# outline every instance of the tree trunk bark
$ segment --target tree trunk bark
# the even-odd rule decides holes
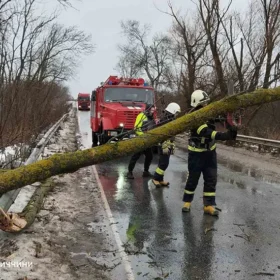
[[[30,200],[24,209],[19,215],[21,218],[25,219],[26,223],[25,227],[21,230],[25,229],[30,226],[33,222],[37,214],[41,209],[43,205],[46,195],[54,188],[54,184],[52,180],[48,179],[39,186],[36,190],[32,196]]]
[[[213,118],[220,114],[229,112],[233,112],[238,109],[262,104],[280,100],[280,87],[273,89],[260,89],[250,93],[234,95],[215,102],[199,110],[181,117],[169,123],[149,131],[143,135],[132,139],[104,145],[85,150],[61,154],[56,154],[48,158],[29,165],[20,167],[6,172],[0,173],[0,195],[7,192],[39,181],[41,182],[52,176],[60,174],[74,172],[81,168],[130,155],[130,154],[141,151],[171,137],[190,129],[197,127],[210,118]]]
[[[6,213],[0,208],[0,229],[4,231],[13,233],[14,232],[20,232],[28,228],[34,221],[38,212],[40,211],[43,205],[45,196],[53,189],[54,185],[53,181],[50,179],[48,179],[38,187],[32,196],[30,200],[22,212],[23,213]]]

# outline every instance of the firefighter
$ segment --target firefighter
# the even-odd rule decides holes
[[[169,182],[165,182],[163,178],[164,178],[164,173],[167,168],[169,164],[170,155],[174,153],[175,144],[174,143],[174,137],[171,138],[163,142],[160,146],[158,167],[156,169],[152,180],[153,184],[157,187],[164,187],[169,186]],[[162,125],[171,121],[175,119],[177,115],[181,112],[180,106],[176,103],[173,102],[168,105],[164,111],[164,114],[159,123],[157,126]]]
[[[204,182],[203,199],[204,209],[204,213],[214,216],[218,216],[219,213],[215,206],[216,206],[215,195],[216,197],[217,169],[217,161],[215,140],[219,140],[223,141],[228,140],[235,140],[237,135],[237,128],[234,126],[229,127],[227,132],[217,132],[215,129],[215,120],[210,120],[196,128],[191,130],[190,135],[188,149],[188,178],[186,184],[183,198],[184,204],[182,210],[184,212],[189,212],[194,195],[201,173],[203,174]],[[207,94],[201,90],[195,90],[191,96],[191,105],[194,109],[194,111],[201,109],[208,104],[210,100]]]
[[[134,126],[135,132],[137,136],[143,135],[145,131],[149,130],[155,127],[156,123],[154,117],[155,110],[155,106],[152,104],[148,104],[146,105],[146,109],[145,111],[140,113],[137,117]],[[152,177],[152,175],[149,171],[149,168],[151,164],[153,157],[153,155],[152,148],[148,148],[143,151],[137,153],[132,156],[129,163],[128,168],[128,172],[126,177],[129,179],[134,179],[133,171],[136,164],[136,163],[142,154],[146,155],[145,156],[144,169],[142,177]]]

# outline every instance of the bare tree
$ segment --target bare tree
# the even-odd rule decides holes
[[[253,90],[260,86],[267,88],[273,83],[279,79],[278,63],[279,59],[279,25],[280,20],[279,17],[280,10],[279,1],[273,0],[257,0],[250,3],[248,11],[244,19],[240,14],[230,15],[228,18],[224,17],[224,19],[218,14],[222,26],[230,48],[232,56],[232,61],[228,58],[228,64],[236,74],[238,83],[238,90],[242,91],[247,90]],[[234,67],[232,67],[231,62],[233,62]],[[274,73],[271,72],[274,68]]]
[[[198,18],[193,16],[188,21],[175,12],[170,1],[168,4],[170,11],[168,14],[173,17],[173,22],[172,35],[175,42],[176,43],[175,50],[181,61],[181,64],[186,65],[184,72],[181,65],[181,80],[183,83],[184,92],[187,99],[189,101],[191,93],[194,91],[197,85],[196,83],[199,78],[199,72],[202,63],[202,59],[205,54],[208,41],[206,34],[202,27],[198,24],[200,22]]]
[[[220,90],[220,94],[222,95],[226,94],[227,90],[227,85],[223,69],[221,55],[219,51],[219,37],[221,30],[221,21],[225,16],[231,4],[231,0],[228,5],[224,10],[221,10],[220,5],[220,0],[199,0],[197,5],[201,20],[203,24],[204,28],[206,34],[208,39],[209,45],[213,58],[216,73]]]
[[[238,86],[237,91],[244,91],[246,88],[245,77],[244,75],[249,68],[249,62],[246,66],[246,62],[244,58],[244,45],[243,38],[240,38],[240,32],[237,31],[236,18],[234,15],[229,15],[229,18],[220,19],[229,47],[230,51],[232,55],[232,61],[227,52],[227,59],[228,75],[233,79],[238,81]],[[218,14],[219,18],[221,16]]]
[[[247,86],[248,90],[253,90],[259,86],[260,86],[261,71],[265,60],[266,54],[266,49],[265,45],[263,28],[261,26],[261,20],[259,11],[259,7],[255,3],[251,2],[246,16],[245,16],[243,20],[241,16],[237,17],[237,24],[241,31],[244,42],[247,50],[246,55],[248,62],[249,68],[246,74],[245,73],[248,85]]]
[[[68,98],[68,92],[60,82],[73,77],[75,70],[82,55],[88,55],[94,49],[90,41],[91,37],[74,27],[66,27],[55,22],[59,14],[54,13],[48,16],[38,15],[37,0],[16,0],[0,1],[0,114],[0,147],[13,143],[28,141],[31,135],[35,135],[53,122],[65,112],[65,105]],[[63,1],[65,4],[71,1]]]
[[[122,77],[136,77],[140,75],[142,75],[143,71],[140,66],[136,64],[131,58],[128,54],[123,54],[123,56],[120,56],[120,57],[115,69]]]
[[[265,37],[266,53],[267,57],[266,58],[266,62],[264,78],[263,87],[267,88],[273,83],[280,78],[279,60],[280,58],[279,48],[280,30],[280,6],[279,1],[275,0],[260,0],[263,10],[263,19],[265,27]],[[276,66],[273,79],[271,73],[273,67]]]
[[[90,41],[91,37],[82,32],[75,27],[64,27],[59,24],[55,23],[50,26],[42,40],[42,43],[38,45],[36,52],[38,54],[34,62],[33,73],[31,71],[32,79],[43,81],[47,79],[56,80],[66,80],[72,77],[74,73],[74,69],[76,68],[78,59],[83,55],[90,54],[94,49]]]
[[[279,16],[280,10],[279,1],[269,0],[257,0],[250,3],[248,12],[245,18],[243,20],[241,16],[237,19],[237,24],[241,31],[247,51],[245,55],[249,69],[244,75],[244,77],[247,81],[247,90],[250,91],[258,87],[269,88],[275,83],[279,82],[280,77],[279,60],[280,57],[279,52],[279,42],[280,28],[279,23],[280,21]],[[246,125],[248,126],[254,123],[254,120],[259,119],[258,124],[262,118],[261,115],[265,114],[263,106],[259,106],[251,111],[246,121]],[[267,123],[267,127],[271,127],[271,125]],[[270,110],[272,109],[267,107],[266,110]],[[262,136],[267,137],[267,134]],[[274,118],[276,121],[277,117]]]
[[[57,0],[59,3],[65,7],[74,7],[72,5],[72,1],[70,0]],[[75,0],[78,1],[80,0]]]
[[[119,48],[122,54],[121,59],[126,58],[130,59],[130,65],[133,65],[133,69],[139,69],[139,73],[142,69],[147,76],[152,86],[157,89],[161,86],[163,86],[167,83],[162,79],[164,74],[167,70],[170,59],[170,39],[167,35],[157,34],[152,38],[152,43],[150,44],[147,43],[150,30],[149,26],[145,24],[142,28],[138,21],[129,20],[121,23],[121,27],[124,34],[128,42],[127,44],[120,45]]]

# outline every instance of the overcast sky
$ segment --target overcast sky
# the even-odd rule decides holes
[[[167,31],[171,24],[171,17],[158,11],[156,7],[167,12],[167,0],[77,0],[73,0],[73,4],[76,9],[69,8],[60,15],[59,20],[66,25],[76,25],[82,30],[92,35],[92,41],[96,46],[95,52],[91,55],[83,58],[78,69],[76,78],[67,83],[70,89],[70,93],[75,96],[80,92],[90,92],[111,75],[116,74],[115,67],[118,61],[119,52],[116,46],[125,39],[121,34],[120,21],[129,19],[138,20],[142,23],[147,23],[152,25],[152,33]],[[191,0],[171,0],[173,6],[183,14],[192,7]],[[242,1],[244,6],[244,0],[233,0],[234,7],[242,7]]]

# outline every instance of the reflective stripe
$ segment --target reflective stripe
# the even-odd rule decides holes
[[[202,137],[201,140],[201,144],[205,144],[205,137]]]
[[[217,131],[213,131],[211,134],[211,139],[213,139],[214,140],[217,133]]]
[[[161,168],[156,168],[156,171],[154,171],[160,175],[164,175],[164,170],[160,169]]]
[[[214,145],[210,147],[210,149],[211,151],[215,149],[216,148],[216,144],[214,144]]]
[[[216,195],[216,193],[214,192],[205,192],[204,191],[203,196],[212,197]]]
[[[196,192],[192,191],[185,190],[184,192],[187,194],[194,194]]]
[[[207,124],[204,124],[200,126],[197,130],[197,134],[201,134],[200,133],[203,129],[207,127]]]
[[[211,151],[215,149],[216,148],[216,144],[212,145],[214,146],[211,146],[209,150],[204,148],[198,148],[188,145],[188,150],[196,152],[205,152],[211,150]]]

